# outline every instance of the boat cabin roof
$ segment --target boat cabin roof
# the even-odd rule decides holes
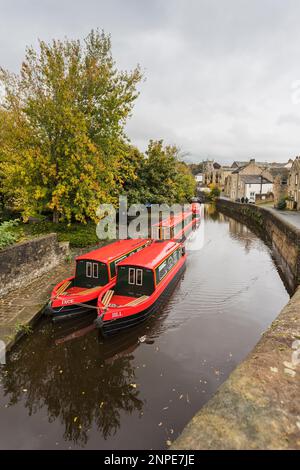
[[[157,240],[152,243],[148,246],[139,252],[134,254],[129,258],[118,263],[118,267],[121,266],[137,266],[146,268],[150,269],[154,269],[158,265],[175,249],[180,247],[181,243],[173,241],[167,240],[161,241]]]
[[[185,212],[172,216],[170,216],[160,222],[157,223],[153,225],[154,227],[159,226],[167,227],[174,226],[181,222],[189,216],[192,215],[192,211],[185,211]]]
[[[76,261],[81,260],[93,260],[108,263],[113,260],[143,245],[147,242],[147,239],[127,239],[123,240],[118,240],[114,242],[107,245],[84,254],[76,257]]]

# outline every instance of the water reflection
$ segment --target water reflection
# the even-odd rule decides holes
[[[117,432],[120,425],[120,416],[122,412],[128,413],[139,412],[144,408],[136,382],[135,369],[131,363],[132,359],[130,349],[138,346],[138,337],[134,335],[126,336],[125,341],[114,344],[110,343],[107,347],[99,342],[96,332],[93,336],[89,335],[80,338],[80,345],[76,340],[68,342],[68,348],[63,344],[54,344],[49,339],[51,325],[44,325],[37,333],[27,338],[8,359],[6,370],[2,382],[5,396],[9,397],[8,407],[12,406],[22,399],[30,417],[41,408],[46,407],[49,422],[59,419],[65,428],[64,439],[82,445],[87,444],[89,428],[96,426],[98,432],[106,439]],[[116,355],[120,350],[126,353]],[[113,356],[115,360],[109,361]]]

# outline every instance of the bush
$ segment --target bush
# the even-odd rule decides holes
[[[17,241],[19,237],[19,234],[16,228],[19,224],[19,220],[17,218],[16,220],[12,220],[3,222],[0,226],[0,249],[2,249],[6,247],[7,246],[11,245]]]
[[[279,210],[285,210],[287,205],[286,203],[286,199],[284,198],[282,198],[278,203],[276,207]]]
[[[96,232],[96,225],[92,222],[85,224],[76,224],[76,223],[69,225],[65,223],[59,223],[57,224],[46,220],[38,223],[30,224],[26,225],[25,231],[28,236],[34,236],[41,235],[47,233],[57,233],[59,241],[69,241],[71,247],[83,247],[91,245],[96,245],[99,241]]]
[[[207,200],[209,201],[213,201],[220,196],[221,192],[221,191],[219,187],[212,184],[211,186],[210,184],[210,189],[211,189],[209,193],[205,194]]]

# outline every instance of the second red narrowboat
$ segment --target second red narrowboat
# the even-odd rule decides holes
[[[192,231],[194,226],[194,221],[193,214],[192,210],[188,210],[175,215],[171,215],[166,218],[160,222],[153,225],[152,228],[152,238],[154,239],[163,240],[172,239],[180,241],[184,241],[188,237]]]
[[[64,280],[57,284],[53,290],[49,304],[46,309],[45,314],[53,316],[54,321],[89,312],[96,307],[98,296],[105,287],[109,288],[115,283],[116,275],[116,268],[118,263],[142,249],[146,247],[150,242],[148,239],[127,239],[117,241],[83,255],[77,257],[75,275]]]
[[[185,268],[186,258],[184,245],[180,242],[170,241],[155,241],[142,251],[119,263],[117,269],[117,278],[114,287],[104,289],[101,293],[98,300],[98,316],[95,322],[103,336],[118,333],[129,327],[134,326],[145,320],[159,310],[174,288]]]

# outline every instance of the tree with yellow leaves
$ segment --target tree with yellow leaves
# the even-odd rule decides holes
[[[0,68],[0,82],[5,88],[5,97],[0,106],[0,172],[2,191],[22,211],[24,218],[42,211],[51,211],[55,222],[62,220],[84,222],[88,219],[96,220],[96,208],[103,202],[116,202],[119,186],[124,179],[120,172],[128,149],[124,128],[138,94],[137,86],[142,77],[139,67],[130,72],[119,72],[112,57],[110,36],[98,31],[92,31],[84,41],[53,41],[49,44],[40,40],[38,52],[29,47],[19,75],[14,75]],[[130,172],[128,161],[124,171]]]

